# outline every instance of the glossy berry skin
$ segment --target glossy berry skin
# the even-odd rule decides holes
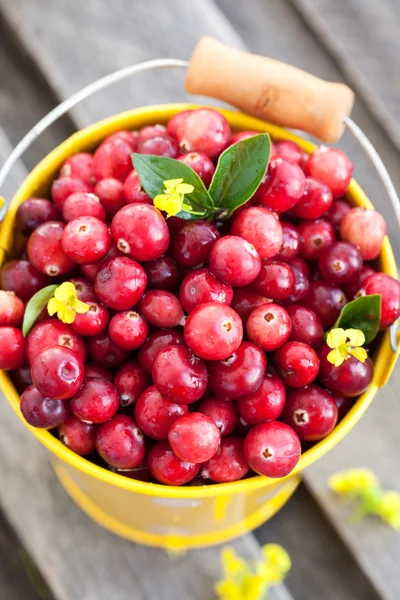
[[[114,217],[111,224],[111,233],[113,238],[116,242],[119,250],[125,254],[128,254],[138,261],[147,262],[160,257],[168,248],[170,240],[170,234],[165,220],[159,210],[152,206],[144,204],[128,204],[119,211]]]
[[[143,127],[139,132],[137,138],[137,148],[140,150],[141,145],[149,139],[160,137],[166,137],[170,134],[167,133],[166,127],[160,124],[152,125]]]
[[[229,145],[231,145],[258,135],[258,131],[249,130],[245,130],[247,131],[240,131],[232,134]],[[271,147],[273,143],[274,142],[271,142]],[[272,158],[272,154],[271,152],[271,156]]]
[[[88,303],[97,301],[97,298],[94,289],[93,285],[86,279],[82,278],[74,278],[70,280],[73,284],[76,290],[78,298],[82,301]]]
[[[340,394],[346,398],[350,398],[358,396],[366,390],[371,382],[373,374],[373,364],[370,357],[363,363],[351,356],[338,367],[336,367],[327,360],[327,356],[331,350],[324,342],[319,349],[319,356],[321,363],[319,378],[321,382],[328,390],[334,394]]]
[[[285,424],[277,421],[272,421],[259,424],[252,428],[246,436],[244,443],[244,454],[247,462],[251,469],[261,475],[272,478],[277,478],[284,477],[292,471],[300,459],[301,449],[300,441],[297,435],[292,428]]]
[[[233,290],[231,286],[220,281],[207,269],[198,269],[189,273],[183,280],[180,289],[180,299],[185,312],[189,314],[198,305],[210,302],[219,302],[225,304],[230,305],[233,297]]]
[[[73,351],[63,346],[52,346],[42,351],[36,355],[32,363],[31,370],[32,381],[36,388],[45,396],[55,399],[65,400],[72,397],[79,389],[83,383],[84,375],[84,366]]]
[[[19,394],[22,394],[23,391],[32,384],[32,380],[30,372],[30,367],[27,365],[23,365],[10,373],[12,380]]]
[[[88,338],[88,353],[92,360],[107,368],[118,368],[128,359],[129,352],[114,344],[105,331],[101,334]]]
[[[90,308],[85,314],[76,314],[75,319],[72,325],[73,329],[80,335],[89,337],[101,334],[106,328],[110,319],[108,310],[102,305],[96,302],[86,302]]]
[[[284,308],[274,303],[262,305],[254,309],[247,320],[246,329],[247,334],[250,340],[267,352],[274,351],[288,340],[291,332],[291,322],[288,314]]]
[[[297,228],[292,224],[285,221],[281,221],[282,233],[282,244],[277,254],[277,259],[285,261],[289,261],[294,258],[299,254],[301,242],[299,233]]]
[[[120,404],[124,407],[133,404],[150,384],[150,377],[139,365],[136,361],[129,361],[119,368],[115,375],[113,383],[117,389],[120,399]]]
[[[329,283],[335,284],[340,286],[348,284],[359,278],[363,264],[362,256],[356,246],[350,243],[340,241],[333,244],[321,252],[319,259],[319,270],[324,279]]]
[[[320,319],[324,328],[328,329],[334,324],[347,301],[345,296],[341,289],[336,286],[323,281],[314,281],[310,283],[308,292],[304,299],[301,300],[302,305],[306,306],[315,312]]]
[[[13,260],[7,262],[3,267],[0,274],[0,285],[3,290],[14,292],[23,302],[27,302],[36,292],[45,287],[51,283],[51,278],[35,269],[33,265],[27,260]]]
[[[73,415],[71,415],[58,427],[58,432],[59,438],[65,446],[80,456],[86,456],[93,453],[96,448],[95,444],[97,427],[93,424],[83,422]]]
[[[93,155],[85,152],[81,152],[71,156],[66,159],[61,167],[59,175],[62,177],[70,177],[79,179],[91,185],[95,183],[95,179],[93,175]]]
[[[98,262],[105,258],[111,246],[111,237],[107,225],[95,217],[89,216],[84,216],[73,220],[68,223],[65,228],[62,235],[62,247],[66,255],[77,264],[89,264]]]
[[[279,251],[282,245],[283,240],[282,227],[277,217],[266,208],[253,206],[245,209],[236,217],[232,225],[231,234],[237,236],[241,237],[253,245],[261,258],[270,258],[276,255]]]
[[[137,312],[131,311],[125,311],[117,314],[112,317],[109,327],[109,335],[113,343],[122,348],[131,351],[136,349],[143,345],[147,338],[148,332],[148,326],[146,322]]]
[[[352,398],[345,398],[344,396],[336,394],[331,394],[333,398],[338,409],[338,421],[342,420],[344,417],[349,411],[353,405],[355,400]]]
[[[153,261],[144,264],[143,266],[147,275],[147,289],[160,289],[169,291],[173,291],[177,288],[179,277],[179,270],[175,261],[170,256],[164,255]]]
[[[85,363],[87,353],[85,343],[82,337],[73,330],[71,326],[63,323],[57,319],[49,319],[39,323],[31,330],[26,339],[26,346],[25,351],[27,364],[31,365],[36,355],[47,348],[55,346],[63,346],[73,351],[80,362]]]
[[[228,235],[221,238],[214,244],[210,252],[209,257],[210,271],[221,281],[236,287],[241,287],[246,286],[253,282],[259,274],[261,267],[261,260],[254,246],[245,240],[237,236]]]
[[[292,427],[302,441],[309,442],[319,441],[328,435],[334,428],[338,419],[338,409],[332,396],[318,385],[311,385],[305,388],[288,392],[286,405],[282,417],[283,421]]]
[[[260,203],[265,207],[276,212],[281,213],[291,209],[302,197],[305,189],[305,177],[301,168],[296,164],[284,160],[278,157],[270,162],[265,180],[258,189],[255,196]]]
[[[71,409],[75,416],[86,422],[95,423],[102,423],[112,418],[117,411],[119,406],[119,400],[118,393],[114,385],[105,379],[95,378],[87,378],[78,392],[72,398],[70,402]]]
[[[96,449],[106,463],[118,469],[130,469],[140,464],[145,455],[145,443],[144,436],[131,417],[122,414],[115,416],[110,420],[99,427],[96,436]]]
[[[212,392],[217,396],[229,399],[235,399],[253,393],[260,386],[266,372],[267,362],[264,352],[257,346],[248,342],[243,342],[235,352],[227,358],[221,361],[216,361],[209,364],[209,386]]]
[[[375,273],[365,280],[356,295],[357,297],[366,295],[377,294],[381,294],[382,298],[381,305],[380,329],[383,329],[391,325],[400,315],[400,282],[392,277],[383,273]]]
[[[344,200],[334,200],[330,208],[324,216],[325,219],[331,224],[335,231],[339,229],[340,224],[344,217],[351,209],[350,204]]]
[[[202,153],[192,152],[179,157],[178,160],[182,162],[190,167],[196,172],[207,188],[208,188],[211,182],[215,169],[213,162],[211,161],[209,157]]]
[[[290,341],[283,345],[275,352],[274,363],[277,373],[287,387],[300,388],[307,386],[314,381],[318,374],[320,366],[320,361],[315,351],[309,346],[303,343],[295,341]]]
[[[0,327],[0,370],[11,370],[21,368],[24,362],[24,355],[25,339],[20,330],[14,327],[4,326],[6,327]]]
[[[177,143],[175,139],[167,135],[158,136],[149,138],[139,145],[138,152],[141,154],[148,154],[167,157],[174,159],[178,157],[179,153],[179,148]]]
[[[259,294],[253,287],[249,286],[249,287],[235,289],[233,295],[233,299],[230,306],[236,311],[242,320],[244,325],[245,325],[253,309],[254,309],[263,304],[271,302],[271,300]]]
[[[94,194],[98,197],[108,216],[112,217],[127,203],[124,194],[124,184],[120,181],[114,178],[107,178],[100,181],[95,185]],[[125,180],[128,181],[129,177]]]
[[[343,291],[348,299],[352,300],[367,278],[376,273],[375,269],[366,264],[364,264],[360,272],[359,277],[354,280],[348,285],[342,286]]]
[[[338,198],[344,195],[348,188],[354,168],[353,164],[345,153],[338,148],[322,146],[309,156],[308,160],[305,166],[305,171],[307,176],[314,178],[328,185],[332,192],[334,198]]]
[[[71,258],[67,256],[62,246],[62,238],[65,227],[65,224],[57,221],[49,221],[39,226],[30,236],[27,249],[30,262],[40,272],[53,277],[63,275],[67,273],[73,269],[75,264]]]
[[[253,283],[254,288],[261,294],[266,297],[274,300],[278,300],[282,301],[288,299],[290,295],[294,292],[295,280],[295,275],[290,265],[284,262],[273,259],[264,259],[262,262],[260,273]]]
[[[286,306],[286,310],[291,320],[292,326],[291,332],[289,340],[294,341],[298,341],[308,345],[316,349],[322,341],[324,336],[324,329],[320,319],[314,311],[308,308],[298,304],[290,304]]]
[[[106,221],[106,212],[99,199],[94,193],[89,193],[77,192],[69,196],[64,203],[62,211],[64,220],[68,222],[81,217],[91,216],[95,217],[101,221]]]
[[[208,260],[208,257],[212,247],[219,238],[220,235],[215,225],[202,221],[194,221],[185,224],[173,235],[170,248],[172,255],[178,264],[187,267],[192,267],[200,265]]]
[[[255,425],[267,421],[272,421],[279,418],[284,408],[286,400],[286,389],[281,379],[274,375],[266,374],[261,384],[256,391],[244,397],[239,399],[237,404],[240,415],[243,420],[250,425]]]
[[[107,178],[114,178],[121,181],[125,180],[133,168],[131,159],[132,149],[131,145],[121,138],[116,138],[112,140],[105,140],[99,147],[94,154],[93,161],[93,172],[97,181]]]
[[[143,294],[146,287],[147,277],[143,268],[135,261],[127,257],[122,256],[111,258],[103,262],[96,276],[94,287],[99,300],[108,307],[115,310],[128,310],[138,303]]]
[[[161,483],[165,485],[171,485],[178,486],[183,485],[189,482],[197,476],[201,468],[200,464],[191,463],[180,460],[172,451],[168,443],[163,440],[154,444],[150,449],[147,458],[148,466],[154,478]]]
[[[204,394],[206,390],[208,381],[208,375],[206,366],[203,360],[193,355],[188,348],[181,346],[167,346],[159,351],[155,358],[152,368],[152,377],[155,384],[161,395],[167,400],[179,404],[190,404],[200,399]]]
[[[182,334],[178,331],[173,329],[159,330],[151,333],[148,339],[140,349],[138,353],[138,362],[142,369],[147,373],[151,373],[154,360],[158,352],[162,349],[168,346],[185,345],[184,338]]]
[[[301,257],[308,261],[313,261],[318,259],[323,249],[334,243],[335,239],[334,231],[329,222],[323,219],[319,219],[319,220],[307,222],[303,222],[298,225],[298,229],[301,237],[301,248],[300,253]]]
[[[192,351],[198,356],[206,360],[222,360],[228,358],[241,344],[243,336],[243,327],[241,319],[236,312],[225,304],[214,302],[210,302],[196,307],[187,318],[184,329],[185,342]]]
[[[126,203],[131,204],[139,203],[152,205],[153,201],[144,190],[142,186],[138,175],[134,168],[125,181],[123,185],[123,195]]]
[[[189,410],[187,406],[172,403],[163,398],[157,389],[153,384],[141,394],[135,405],[134,411],[135,419],[140,429],[148,436],[156,440],[167,440],[168,436],[168,431],[175,421]]]
[[[54,201],[61,211],[64,203],[69,196],[74,193],[78,192],[82,192],[89,193],[93,191],[93,186],[83,180],[72,177],[66,177],[64,176],[54,180],[51,189],[51,194]]]
[[[217,483],[224,483],[236,481],[242,479],[250,471],[244,455],[243,446],[243,438],[232,436],[221,439],[220,445],[215,455],[202,465],[202,477],[213,481]]]
[[[340,235],[343,240],[350,242],[359,248],[362,258],[367,261],[375,259],[379,255],[383,241],[387,231],[386,221],[380,213],[374,210],[366,209],[359,207],[354,207],[347,212],[340,223]]]
[[[229,124],[223,115],[213,109],[205,108],[189,111],[185,118],[181,120],[176,133],[180,149],[183,154],[194,152],[200,152],[205,154],[210,158],[215,158],[227,147],[231,134]]]
[[[333,200],[333,196],[331,190],[326,184],[311,178],[307,178],[303,195],[293,208],[292,211],[294,215],[302,219],[311,220],[320,218],[331,207]]]
[[[137,131],[125,130],[120,130],[108,136],[104,139],[104,142],[110,142],[116,139],[122,139],[132,147],[132,153],[136,151],[138,144],[138,138],[139,134]]]
[[[93,377],[102,378],[107,380],[113,383],[113,373],[111,370],[104,367],[98,364],[93,362],[94,363],[86,363],[84,370],[85,374],[85,378]]]
[[[308,264],[304,259],[297,257],[289,261],[289,263],[293,271],[295,278],[294,290],[288,298],[289,302],[298,302],[305,298],[308,292],[310,284],[310,270]]]
[[[27,423],[33,427],[45,429],[51,429],[59,426],[67,419],[70,414],[68,403],[61,400],[55,400],[44,396],[32,385],[27,388],[23,393],[21,397],[20,408],[21,412]]]
[[[141,316],[152,326],[160,328],[168,328],[183,324],[184,318],[184,312],[180,301],[173,293],[162,290],[149,290],[144,295],[138,305],[137,309]]]
[[[235,431],[239,424],[239,414],[237,409],[235,403],[212,397],[208,397],[201,401],[199,407],[199,411],[213,420],[219,429],[221,437],[226,436]]]
[[[58,221],[60,218],[60,214],[56,205],[52,202],[46,199],[33,197],[26,200],[19,206],[16,215],[16,223],[17,227],[24,235],[28,236],[40,225],[48,221]]]
[[[301,166],[303,162],[304,157],[304,153],[300,147],[295,142],[288,140],[283,140],[275,141],[275,147],[277,156],[288,162]]]
[[[14,292],[8,291],[0,290],[0,326],[8,326],[17,327],[22,324],[25,308],[24,304],[21,299],[16,296]]]
[[[177,139],[177,132],[178,128],[183,121],[189,113],[191,111],[185,110],[187,111],[181,111],[172,116],[169,120],[167,124],[166,130],[167,134]]]
[[[171,448],[177,457],[184,461],[198,463],[203,463],[210,459],[215,454],[218,449],[221,437],[218,427],[212,419],[201,413],[197,412],[183,414],[176,420],[169,430],[168,435],[168,440]]]

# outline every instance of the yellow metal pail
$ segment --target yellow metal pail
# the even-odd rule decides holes
[[[23,419],[19,409],[19,396],[6,372],[0,372],[0,385],[13,409],[35,436],[52,452],[54,469],[62,485],[79,506],[97,522],[119,535],[140,543],[172,549],[200,547],[224,542],[256,527],[271,517],[289,498],[299,483],[299,473],[338,443],[354,426],[373,400],[378,389],[384,385],[394,367],[398,354],[391,349],[389,334],[386,330],[374,358],[374,375],[370,387],[356,402],[350,411],[329,436],[305,452],[293,473],[284,479],[274,480],[259,476],[227,484],[185,487],[171,487],[133,480],[107,470],[73,453],[49,432],[29,427]],[[0,233],[0,260],[2,264],[11,253],[14,242],[14,221],[17,208],[27,197],[47,195],[52,181],[64,160],[73,153],[94,150],[106,136],[120,129],[137,129],[149,124],[164,123],[176,112],[197,107],[179,104],[148,107],[129,111],[104,120],[73,135],[43,159],[24,181],[13,199]],[[234,130],[253,130],[270,133],[272,139],[284,138],[296,141],[305,152],[313,152],[314,145],[278,127],[236,112],[221,110]],[[389,240],[385,238],[379,259],[381,271],[397,278],[395,262]],[[351,204],[372,208],[372,205],[358,184],[352,179],[347,196]]]

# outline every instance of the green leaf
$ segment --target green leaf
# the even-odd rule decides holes
[[[54,296],[54,293],[58,285],[50,285],[40,290],[35,294],[31,298],[26,306],[24,316],[22,330],[24,336],[26,337],[29,332],[42,311],[47,305],[48,301]]]
[[[259,134],[230,146],[220,156],[209,190],[211,196],[216,206],[225,209],[222,216],[229,217],[234,210],[250,199],[260,184],[265,174],[268,165],[270,154],[270,138],[268,134]]]
[[[366,344],[370,343],[376,336],[379,330],[379,326],[381,310],[381,294],[375,294],[360,297],[353,301],[346,304],[343,308],[333,328],[339,328],[348,329],[350,328],[362,330],[365,336]]]

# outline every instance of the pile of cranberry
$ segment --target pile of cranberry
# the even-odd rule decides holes
[[[378,256],[387,226],[377,211],[352,208],[344,198],[354,166],[340,149],[321,147],[308,157],[293,141],[280,140],[273,144],[267,175],[253,197],[229,219],[221,222],[191,221],[163,216],[143,189],[130,159],[133,152],[172,157],[191,166],[208,187],[219,155],[230,144],[257,134],[251,131],[232,134],[224,116],[209,108],[177,113],[166,125],[147,126],[138,131],[120,131],[107,137],[93,154],[81,152],[66,159],[51,187],[51,199],[29,198],[18,208],[17,228],[29,239],[23,257],[4,264],[1,275],[0,310],[0,368],[9,370],[21,397],[21,411],[29,425],[49,429],[72,451],[129,477],[171,485],[234,481],[255,473],[278,478],[291,472],[299,460],[302,448],[327,436],[371,381],[374,368],[370,357],[363,363],[352,356],[337,368],[327,360],[328,348],[323,336],[334,324],[344,305],[358,295],[382,294],[381,330],[391,324],[400,314],[400,282],[377,271],[368,263]],[[80,299],[91,307],[69,326],[45,311],[25,339],[20,330],[26,303],[41,287],[71,280]]]

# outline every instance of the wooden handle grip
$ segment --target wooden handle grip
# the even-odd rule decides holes
[[[279,125],[305,131],[325,142],[336,142],[342,134],[344,127],[344,117],[350,114],[354,100],[354,94],[350,88],[343,84],[324,81],[295,67],[263,56],[246,53],[230,48],[210,37],[203,37],[195,47],[186,76],[185,88],[188,93],[210,96],[231,104],[244,112]]]

